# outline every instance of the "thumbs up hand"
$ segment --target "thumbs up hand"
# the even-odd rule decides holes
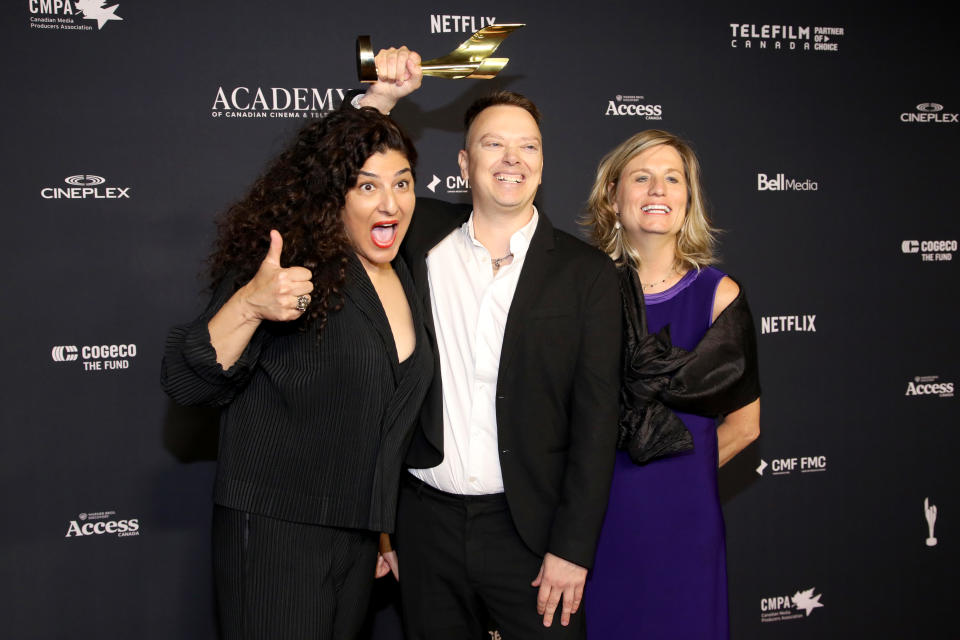
[[[307,268],[297,266],[286,268],[281,267],[281,258],[283,243],[282,237],[278,231],[270,230],[270,247],[255,276],[243,288],[243,299],[250,317],[258,320],[281,321],[290,321],[299,318],[310,303],[310,292],[315,288],[311,282],[312,274]]]

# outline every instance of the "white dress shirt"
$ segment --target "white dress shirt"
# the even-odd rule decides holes
[[[410,469],[411,474],[435,488],[454,494],[475,495],[500,493],[504,490],[499,458],[496,412],[496,388],[505,324],[527,251],[540,217],[535,208],[530,222],[511,236],[509,245],[514,259],[494,272],[491,253],[475,238],[472,215],[460,228],[454,230],[429,252],[426,261],[443,391],[443,414],[444,460],[440,465],[427,469]]]

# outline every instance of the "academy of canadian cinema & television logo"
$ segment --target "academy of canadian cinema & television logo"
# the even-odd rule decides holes
[[[916,105],[914,112],[904,112],[900,114],[899,118],[901,122],[913,124],[920,123],[943,124],[955,124],[960,122],[960,114],[945,112],[945,108],[942,104],[934,102],[927,102]]]
[[[119,4],[108,5],[107,1],[97,0],[28,0],[27,4],[29,13],[29,28],[47,31],[98,31],[103,29],[105,25],[113,21],[123,21],[122,17],[117,14]],[[96,27],[91,22],[96,22]]]
[[[90,174],[79,174],[66,177],[63,182],[69,186],[49,186],[41,188],[40,193],[41,197],[48,200],[105,199],[109,200],[120,199],[129,199],[131,187],[122,187],[104,186],[107,181],[104,177]]]
[[[116,511],[111,510],[107,511],[83,513],[78,514],[77,518],[69,521],[64,538],[79,538],[109,535],[119,537],[140,536],[140,523],[139,518],[116,518]]]
[[[839,52],[839,40],[845,33],[844,27],[820,26],[815,27],[794,25],[739,23],[729,23],[730,43],[731,48],[757,50],[835,52]]]
[[[80,360],[84,371],[124,370],[130,368],[131,360],[137,356],[137,344],[122,344],[84,345],[80,347],[73,345],[58,345],[51,348],[51,359],[57,363],[66,363]]]
[[[337,88],[324,89],[305,87],[273,87],[245,86],[227,87],[219,86],[216,90],[212,106],[211,118],[316,118],[336,109],[341,105],[346,90]]]
[[[760,603],[761,615],[761,622],[779,622],[809,617],[814,610],[826,606],[820,601],[822,594],[815,593],[815,587],[802,590],[798,590],[792,595],[784,595],[762,598]]]

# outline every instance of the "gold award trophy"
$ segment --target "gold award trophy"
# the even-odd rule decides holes
[[[480,79],[489,79],[494,77],[508,64],[509,58],[493,58],[489,57],[511,33],[526,24],[493,24],[479,30],[457,48],[445,56],[424,61],[421,66],[425,75],[451,79],[473,78]],[[378,78],[370,36],[357,36],[357,59],[359,80],[364,83],[375,83]]]

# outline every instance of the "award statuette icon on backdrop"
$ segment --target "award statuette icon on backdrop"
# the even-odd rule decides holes
[[[508,64],[509,58],[493,58],[489,57],[511,33],[526,24],[493,24],[479,30],[452,52],[444,56],[421,62],[424,75],[453,79],[471,78],[480,79],[489,79],[494,77]],[[378,79],[370,36],[357,36],[357,60],[359,80],[364,83],[375,83]]]
[[[937,516],[937,505],[929,505],[929,498],[925,498],[924,503],[924,508],[925,516],[928,526],[928,537],[926,540],[926,545],[931,547],[937,545],[937,540],[934,534],[934,527]]]

